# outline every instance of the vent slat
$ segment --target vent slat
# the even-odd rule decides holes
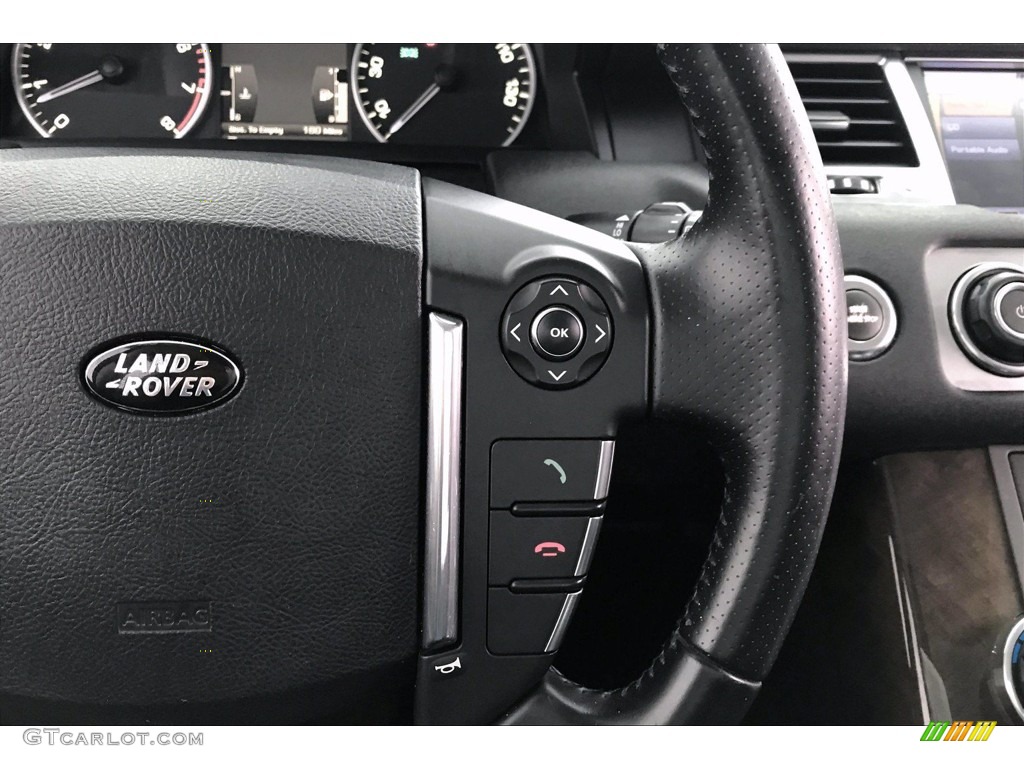
[[[855,105],[857,104],[886,105],[890,103],[885,99],[875,98],[823,97],[810,97],[801,99],[805,105],[840,104],[844,104]]]
[[[831,141],[817,141],[819,147],[876,148],[899,148],[905,146],[900,142],[880,140],[875,141],[863,140],[858,141],[841,141],[837,142]]]
[[[800,60],[788,62],[807,112],[816,116],[815,132],[822,158],[827,165],[889,165],[912,166],[918,163],[911,139],[881,66],[877,62],[840,60]]]
[[[856,85],[877,85],[885,82],[882,78],[857,78],[839,77],[835,78],[819,77],[794,77],[796,83],[815,84],[831,84],[836,83]]]

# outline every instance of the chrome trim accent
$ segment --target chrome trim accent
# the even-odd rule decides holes
[[[909,668],[913,669],[910,650],[910,643],[908,631],[908,625],[900,582],[900,574],[895,551],[893,537],[890,533],[887,538],[892,562],[897,599],[901,618],[901,627],[904,639],[907,664]]]
[[[566,631],[577,601],[582,591],[582,590],[566,595],[563,605],[551,634],[545,647],[544,653],[551,653],[558,649]]]
[[[428,317],[428,405],[423,620],[423,648],[431,650],[456,641],[458,632],[458,591],[461,499],[461,443],[462,421],[463,335],[464,326],[461,320],[433,312]]]
[[[959,277],[950,295],[947,307],[949,322],[957,342],[965,354],[979,366],[988,371],[1005,376],[1017,377],[1024,376],[1024,364],[1007,363],[993,358],[978,348],[968,334],[963,315],[963,304],[967,291],[972,284],[985,275],[993,272],[1006,270],[1024,274],[1020,266],[1007,263],[986,262],[976,265]]]
[[[968,64],[983,66],[987,65],[1009,65],[1005,71],[1014,71],[1020,66],[1024,66],[1024,58],[1006,57],[982,57],[974,58],[968,57],[910,56],[905,58],[905,62],[928,65],[936,65],[957,64]],[[983,71],[1002,71],[1000,70],[984,69]]]
[[[685,218],[680,235],[680,237],[685,237],[699,220],[703,212],[702,210],[691,211]]]
[[[896,335],[898,324],[896,309],[888,293],[875,281],[859,275],[844,275],[844,290],[862,290],[881,304],[883,312],[883,324],[878,336],[862,341],[848,338],[848,354],[851,361],[864,361],[874,359],[889,349]]]
[[[831,110],[808,110],[807,113],[816,136],[819,131],[824,133],[839,132],[843,132],[848,131],[851,123],[850,118],[842,112]]]
[[[1024,392],[1024,376],[1012,377],[998,375],[980,367],[966,354],[956,339],[949,316],[950,293],[961,276],[978,264],[992,262],[998,266],[1020,270],[1024,262],[1024,248],[1007,246],[977,248],[945,247],[934,249],[923,255],[923,266],[927,291],[933,319],[933,326],[938,345],[939,361],[945,379],[953,386],[966,391],[989,392]]]
[[[601,443],[598,468],[595,485],[594,500],[599,501],[606,499],[609,492],[610,481],[615,448],[615,440],[606,440]]]
[[[1002,671],[1003,683],[1010,700],[1019,717],[1024,718],[1024,705],[1013,683],[1012,654],[1016,641],[1024,631],[1024,618],[1021,618],[1010,631],[1004,646]]]
[[[596,544],[603,518],[601,517],[591,517],[588,522],[578,561],[574,573],[574,577],[580,577],[586,574],[590,564]]]
[[[998,290],[993,298],[994,317],[998,325],[1007,333],[1020,340],[1024,340],[1024,333],[1013,328],[1006,322],[1002,315],[1000,307],[1000,303],[1005,294],[1013,290],[1017,290],[1024,289],[1024,273],[1021,274],[1022,279],[1015,282],[1009,283]]]
[[[919,162],[917,170],[921,177],[921,185],[932,185],[931,194],[925,193],[925,198],[937,203],[956,204],[951,182],[936,132],[920,94],[904,62],[900,60],[886,60],[883,64],[883,70],[914,146]],[[883,177],[895,175],[884,172],[878,174]]]
[[[783,55],[787,62],[808,63],[837,61],[839,62],[876,64],[880,65],[885,62],[885,57],[878,53],[844,53],[835,54],[804,52],[788,52]]]
[[[927,693],[927,688],[924,678],[921,646],[918,640],[912,607],[910,601],[909,589],[904,579],[903,584],[903,593],[906,600],[906,608],[911,634],[911,643],[915,665],[915,669],[922,712],[922,724],[927,724],[931,719],[931,708]]]

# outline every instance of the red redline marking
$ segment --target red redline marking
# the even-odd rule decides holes
[[[200,77],[197,83],[197,87],[195,97],[189,110],[181,122],[176,127],[176,131],[182,130],[182,126],[187,125],[195,113],[202,99],[206,82],[205,78]]]

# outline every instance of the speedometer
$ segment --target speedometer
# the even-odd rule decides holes
[[[379,141],[439,145],[507,146],[517,138],[525,125],[535,100],[537,77],[533,54],[527,43],[470,44],[408,43],[364,43],[356,46],[351,69],[351,84],[357,108],[371,134]]]
[[[188,133],[201,116],[209,100],[212,72],[211,56],[206,44],[138,44],[104,43],[95,44],[19,43],[13,47],[14,86],[22,111],[39,134],[45,138],[144,138],[165,137],[180,138]]]

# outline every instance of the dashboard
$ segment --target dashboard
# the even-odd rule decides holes
[[[621,240],[645,243],[683,235],[699,216],[708,190],[707,167],[689,117],[650,45],[359,43],[271,44],[80,44],[0,43],[0,147],[36,158],[48,148],[84,146],[213,152],[292,153],[360,158],[417,167],[426,177],[443,179],[593,227]],[[1024,316],[1024,50],[928,50],[873,46],[783,46],[833,189],[847,278],[845,298],[852,356],[844,462],[895,456],[910,450],[992,446],[1013,504],[1015,573],[1024,573],[1024,534],[1009,456],[1024,456],[1020,443],[1020,398],[1024,385],[1020,348]],[[912,649],[902,617],[913,599],[899,567],[905,532],[895,531],[871,553],[873,571],[877,552],[890,551],[909,670]],[[976,663],[943,662],[941,649],[965,645],[954,634],[954,642],[938,643],[928,662],[966,677],[972,692],[980,688],[970,674],[986,665],[986,647]],[[651,560],[649,530],[630,518],[637,545],[618,554],[632,567],[637,552]],[[978,514],[977,494],[961,503],[906,504],[907,509]],[[459,230],[469,262],[489,247],[483,227]],[[564,663],[585,667],[591,650],[580,638],[605,636],[581,631]],[[630,595],[619,579],[603,594],[597,573],[586,594]],[[905,480],[918,494],[931,478],[955,476],[937,471]],[[618,349],[644,350],[643,341],[624,345],[626,325],[615,327]],[[870,499],[874,475],[850,481]],[[645,465],[632,475],[645,481],[661,474]],[[497,292],[488,305],[500,309],[512,296]],[[617,462],[629,460],[629,441],[621,440]],[[614,668],[619,655],[600,653],[602,665]],[[489,457],[486,441],[465,456]],[[922,635],[938,614],[921,613]],[[453,662],[432,667],[441,675],[454,673]],[[851,536],[836,560],[850,561]],[[935,579],[917,585],[923,595],[938,583]],[[885,518],[888,506],[866,503]],[[935,638],[955,632],[932,626]],[[431,238],[442,229],[427,220]],[[899,489],[888,477],[877,485]],[[823,648],[819,631],[810,646]],[[920,658],[912,669],[922,679]]]
[[[211,43],[130,44],[0,43],[0,147],[78,145],[266,151],[342,156],[413,165],[432,176],[473,188],[489,188],[487,158],[502,151],[583,153],[597,159],[686,164],[700,161],[684,110],[650,46],[553,44],[337,43],[285,44]]]
[[[566,47],[527,44],[363,43],[261,44],[239,43],[106,44],[18,43],[2,46],[4,88],[0,92],[0,139],[29,143],[44,140],[70,143],[103,141],[208,143],[277,141],[301,144],[405,145],[433,147],[488,148],[550,145],[549,110],[539,97],[543,79],[557,82]],[[576,147],[589,144],[585,133],[558,137],[554,143]],[[566,124],[565,111],[582,108],[579,97],[554,112],[560,124]]]
[[[425,174],[496,194],[564,217],[643,206],[670,198],[700,208],[706,188],[703,157],[690,121],[650,46],[593,44],[308,43],[294,44],[210,43],[124,44],[0,43],[0,147],[74,144],[288,152],[345,156],[413,165]],[[785,49],[837,194],[870,192],[861,199],[961,203],[1014,213],[1024,212],[1024,63],[1020,56],[943,56],[851,46],[809,50],[804,45]]]

